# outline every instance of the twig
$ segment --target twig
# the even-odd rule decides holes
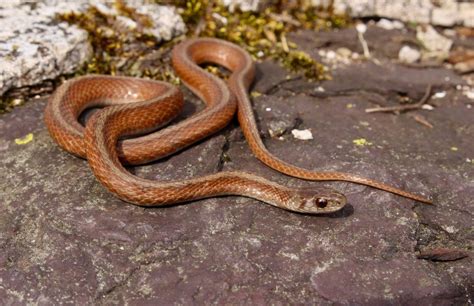
[[[281,42],[283,50],[287,53],[290,51],[289,48],[286,38],[283,32],[280,37]]]
[[[429,128],[433,128],[434,126],[427,120],[423,116],[416,114],[412,114],[414,115],[410,115],[415,121],[423,125],[428,127]]]
[[[263,92],[263,94],[268,95],[272,94],[273,92],[279,88],[283,84],[299,80],[303,79],[302,78],[302,76],[295,76],[295,77],[287,79],[282,80],[274,84],[269,88]]]
[[[401,112],[405,111],[418,109],[422,107],[430,98],[431,97],[432,85],[428,85],[428,86],[424,95],[420,101],[416,103],[412,104],[399,105],[395,106],[385,107],[369,108],[365,110],[366,113],[381,112]]]
[[[286,14],[282,14],[270,13],[269,16],[275,20],[278,21],[287,23],[297,27],[301,27],[301,23],[297,20],[291,17],[290,15]]]
[[[200,19],[194,31],[194,37],[198,37],[205,28],[206,26],[206,16],[210,15],[212,11],[212,9],[214,5],[214,1],[211,0],[208,5],[206,9],[206,11],[204,15],[200,17]]]
[[[364,57],[368,59],[371,57],[367,42],[363,36],[367,29],[367,28],[365,24],[359,23],[361,24],[356,25],[356,29],[358,37],[359,40],[362,46],[364,54]]]

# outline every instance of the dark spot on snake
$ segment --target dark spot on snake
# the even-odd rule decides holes
[[[328,202],[326,199],[322,198],[318,198],[316,201],[316,205],[320,208],[325,208],[327,206]]]

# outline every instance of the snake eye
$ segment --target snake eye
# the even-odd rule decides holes
[[[328,203],[327,199],[322,198],[318,198],[316,201],[316,205],[320,208],[325,208],[328,204]]]

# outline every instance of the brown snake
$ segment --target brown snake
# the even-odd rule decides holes
[[[45,121],[51,136],[66,151],[88,160],[90,166],[98,180],[121,199],[141,206],[156,206],[224,195],[240,195],[254,198],[275,206],[297,212],[317,214],[339,211],[346,203],[345,196],[334,190],[322,187],[298,189],[285,187],[248,173],[234,171],[218,173],[180,181],[162,182],[137,177],[126,170],[123,164],[133,165],[146,163],[172,154],[225,127],[232,118],[237,106],[239,122],[250,147],[257,158],[270,167],[288,175],[309,180],[341,180],[367,185],[426,203],[431,203],[430,200],[378,182],[350,174],[335,172],[316,172],[297,167],[280,160],[267,151],[259,135],[254,116],[247,92],[254,78],[255,66],[249,54],[235,45],[218,39],[201,38],[185,40],[173,49],[172,62],[177,74],[186,85],[207,104],[204,110],[181,122],[158,131],[157,128],[170,122],[181,110],[183,103],[182,93],[167,83],[127,77],[115,77],[94,75],[76,78],[61,85],[51,97],[45,111]],[[220,65],[231,71],[228,84],[197,66],[203,63],[212,63]],[[84,128],[78,121],[78,117],[86,108],[107,106],[95,113]],[[136,138],[121,139],[125,136],[144,135]]]

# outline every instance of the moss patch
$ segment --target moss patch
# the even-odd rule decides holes
[[[324,9],[311,6],[307,0],[289,1],[275,1],[257,12],[230,11],[218,1],[204,0],[189,0],[185,1],[155,1],[159,4],[175,5],[189,29],[188,36],[201,36],[221,38],[237,44],[249,52],[255,60],[272,59],[276,60],[290,72],[304,75],[308,80],[320,80],[328,77],[323,66],[285,38],[289,32],[304,29],[319,30],[349,25],[348,16],[335,15],[331,7]],[[160,42],[152,35],[146,33],[146,29],[152,27],[153,23],[149,16],[139,13],[134,8],[127,6],[123,0],[117,0],[113,3],[118,14],[112,15],[104,13],[94,6],[89,7],[86,11],[65,13],[57,15],[57,19],[77,26],[87,31],[93,50],[93,57],[72,76],[95,73],[101,74],[134,76],[166,81],[176,84],[180,82],[170,64],[170,50],[184,37],[178,37],[168,42]],[[0,113],[11,110],[18,102],[27,100],[33,96],[24,87],[19,95],[14,89],[13,94],[7,93],[0,102]],[[224,76],[222,70],[209,66],[208,71]],[[123,19],[134,21],[135,27],[128,27]],[[43,93],[50,93],[56,86],[49,86]]]
[[[279,1],[259,12],[230,11],[218,1],[204,0],[170,1],[156,1],[160,4],[172,4],[178,7],[178,11],[190,30],[189,35],[221,38],[237,44],[245,49],[256,59],[274,58],[291,72],[304,74],[308,79],[321,79],[326,77],[323,67],[306,53],[297,49],[297,46],[286,39],[287,33],[300,29],[310,29],[317,30],[345,26],[349,23],[347,16],[335,15],[330,7],[323,10],[312,6],[302,0],[292,4],[283,1]],[[77,74],[93,73],[120,74],[177,82],[177,78],[170,67],[169,52],[172,46],[183,38],[178,38],[166,43],[160,43],[153,36],[145,34],[142,30],[152,26],[152,21],[144,15],[129,7],[121,0],[117,0],[114,4],[120,16],[129,18],[138,24],[134,30],[121,28],[116,16],[105,15],[93,6],[83,13],[70,13],[59,15],[59,19],[79,26],[88,32],[94,51],[93,59]],[[218,70],[210,68],[211,73]]]
[[[273,58],[291,72],[304,74],[308,79],[322,79],[327,77],[322,66],[306,53],[298,49],[296,45],[286,40],[286,35],[290,32],[302,29],[318,30],[346,26],[350,23],[348,17],[334,14],[332,7],[323,9],[312,6],[306,0],[292,1],[278,1],[258,12],[243,12],[239,10],[231,11],[218,2],[209,0],[190,0],[188,1],[178,1],[178,5],[181,9],[181,15],[193,34],[197,36],[215,37],[227,40],[237,44],[245,49],[256,59]]]

